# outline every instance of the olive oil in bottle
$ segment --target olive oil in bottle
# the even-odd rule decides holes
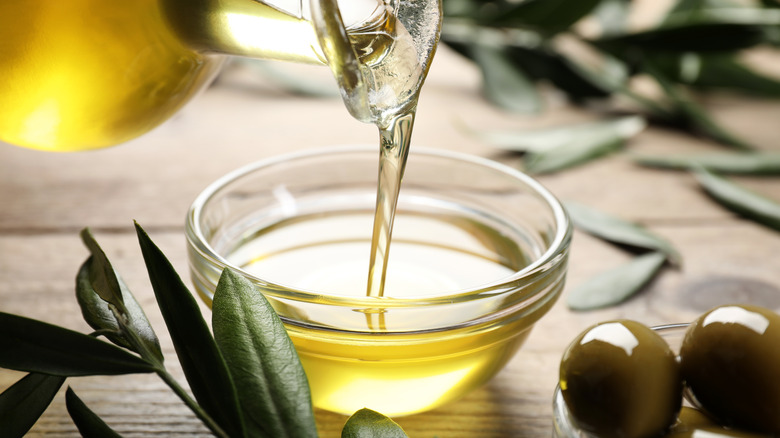
[[[65,2],[41,0],[7,0],[0,3],[0,102],[0,140],[21,146],[52,151],[75,151],[113,146],[144,134],[173,115],[215,76],[226,54],[258,58],[321,64],[326,62],[303,0],[272,0],[275,4],[254,0],[138,0],[119,2],[96,0],[72,0]],[[386,53],[391,40],[385,15],[378,13],[375,0],[351,0],[342,3],[349,6],[346,32],[366,65],[373,64]]]
[[[41,0],[9,0],[0,3],[0,109],[0,139],[13,144],[52,151],[91,149],[121,143],[142,134],[171,116],[197,91],[197,84],[206,84],[218,70],[220,61],[187,48],[168,27],[161,13],[157,0],[138,0],[118,2],[95,0],[71,0],[64,2]]]

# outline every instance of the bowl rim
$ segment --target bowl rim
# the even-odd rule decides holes
[[[555,235],[544,252],[533,262],[509,276],[471,288],[467,291],[460,290],[450,294],[423,298],[363,297],[334,296],[274,283],[251,274],[232,264],[218,253],[207,241],[200,225],[200,220],[205,206],[224,187],[250,174],[284,162],[334,154],[376,153],[378,158],[377,146],[357,145],[343,145],[313,148],[259,160],[236,169],[215,180],[199,193],[188,210],[185,222],[185,234],[189,246],[210,263],[222,269],[230,267],[253,281],[268,287],[264,294],[275,297],[340,306],[371,308],[381,301],[382,308],[430,306],[466,302],[499,295],[509,286],[525,278],[531,278],[553,269],[561,260],[572,239],[573,227],[565,207],[550,191],[534,178],[516,169],[486,158],[464,153],[420,147],[411,149],[410,155],[421,155],[470,163],[487,168],[521,181],[551,209],[555,224]]]

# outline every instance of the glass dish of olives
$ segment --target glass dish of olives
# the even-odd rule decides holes
[[[630,320],[605,321],[588,328],[569,345],[561,360],[559,384],[553,398],[554,437],[565,438],[740,437],[780,436],[780,315],[768,309],[749,305],[723,305],[706,312],[689,324],[673,324],[651,328]]]

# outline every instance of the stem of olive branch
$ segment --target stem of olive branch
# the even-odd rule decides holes
[[[185,389],[168,373],[163,363],[162,358],[158,358],[150,351],[145,343],[140,339],[135,331],[126,329],[129,325],[124,313],[120,312],[116,306],[110,305],[111,310],[117,320],[123,322],[120,326],[121,332],[135,348],[139,355],[153,365],[156,373],[192,411],[204,424],[209,429],[219,438],[230,438],[228,434],[220,427],[212,417],[208,415],[196,401],[192,399]]]
[[[224,438],[230,438],[226,432],[192,399],[184,388],[180,386],[176,380],[164,369],[158,368],[157,371],[158,376],[164,381],[195,414],[217,437]]]

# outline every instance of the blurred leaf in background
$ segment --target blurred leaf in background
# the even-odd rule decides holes
[[[653,122],[683,130],[738,149],[751,149],[751,145],[716,122],[699,102],[698,96],[718,90],[728,90],[772,99],[780,97],[780,81],[754,69],[741,60],[743,52],[756,47],[776,48],[780,43],[780,5],[777,1],[677,0],[654,26],[633,29],[628,20],[636,6],[629,0],[443,0],[444,17],[442,42],[475,63],[482,72],[485,97],[502,108],[521,113],[539,112],[545,109],[538,91],[538,85],[547,84],[559,89],[574,104],[585,104],[595,100],[608,101],[620,98],[634,103],[637,112]],[[631,87],[632,80],[639,77],[655,82],[658,95],[642,95]],[[582,32],[583,22],[599,32]],[[574,43],[578,50],[566,50]]]
[[[610,153],[621,148],[626,141],[643,130],[647,123],[640,116],[625,116],[600,121],[562,126],[556,126],[543,129],[516,131],[479,130],[471,128],[463,128],[467,133],[491,145],[507,150],[525,154],[525,172],[538,174],[554,172],[583,163]]]
[[[776,176],[780,167],[777,152],[761,152],[710,114],[706,101],[714,93],[728,92],[764,99],[780,99],[780,79],[758,70],[748,61],[757,48],[765,58],[780,55],[780,0],[673,0],[652,24],[640,19],[645,3],[637,0],[442,0],[444,15],[441,41],[476,65],[482,74],[483,96],[500,108],[525,116],[545,111],[545,94],[552,87],[570,102],[594,114],[592,123],[521,130],[462,127],[465,132],[491,146],[522,154],[524,171],[531,173],[560,171],[618,151],[648,123],[676,129],[734,150],[693,155],[635,156],[634,161],[642,166],[693,171],[705,192],[729,210],[776,230],[780,230],[780,208],[775,199],[765,198],[713,173]],[[567,206],[576,226],[603,239],[629,246],[649,247],[650,251],[590,279],[568,294],[569,308],[582,310],[618,305],[647,286],[665,264],[679,265],[680,255],[670,244],[656,238],[636,226],[571,203]]]

